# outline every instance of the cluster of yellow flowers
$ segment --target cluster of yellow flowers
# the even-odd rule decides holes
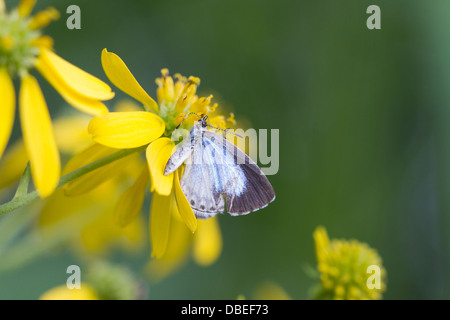
[[[367,244],[359,242],[355,240],[330,240],[324,227],[318,227],[314,233],[315,246],[321,283],[320,289],[316,296],[318,299],[373,300],[381,299],[382,295],[386,287],[386,272],[382,266],[382,261],[376,250],[370,248]],[[370,272],[370,266],[375,266],[379,268],[380,276],[378,287],[368,286],[367,282],[369,278],[368,269]]]

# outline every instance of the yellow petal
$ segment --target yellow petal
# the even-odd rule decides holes
[[[108,85],[102,81],[65,60],[46,48],[41,47],[39,57],[47,67],[69,87],[80,94],[88,98],[98,100],[109,100],[114,97],[114,93]]]
[[[37,0],[21,0],[17,8],[18,10],[19,15],[22,17],[28,16],[30,14],[34,7]]]
[[[10,136],[14,121],[15,109],[15,93],[13,83],[7,71],[3,67],[0,70],[0,107],[1,111],[0,124],[0,158],[1,158]]]
[[[39,299],[42,300],[99,300],[97,294],[93,288],[87,284],[81,283],[80,289],[69,289],[65,284],[51,289],[45,292]]]
[[[166,249],[169,236],[169,230],[171,217],[171,213],[173,201],[173,193],[168,196],[162,196],[155,192],[152,198],[150,214],[150,236],[152,248],[152,256],[156,258],[161,258],[164,254]]]
[[[86,174],[72,181],[65,186],[64,185],[65,194],[69,196],[75,196],[83,194],[94,189],[113,178],[118,176],[121,170],[125,170],[130,163],[133,163],[133,159],[139,156],[138,152],[130,155],[101,167]],[[63,171],[63,175],[73,171],[102,158],[110,155],[117,151],[117,149],[109,148],[98,144],[94,144],[73,157],[66,165]]]
[[[55,89],[66,101],[69,104],[76,108],[82,112],[92,115],[98,115],[107,113],[108,111],[107,107],[103,103],[96,99],[89,98],[74,90],[69,86],[67,84],[64,79],[59,76],[54,70],[54,69],[48,66],[46,61],[44,61],[40,56],[36,61],[35,67],[41,74]]]
[[[25,147],[22,140],[20,140],[9,147],[5,155],[1,160],[0,165],[0,189],[6,187],[19,180],[23,173],[29,159],[28,158]]]
[[[41,35],[43,36],[40,36],[31,41],[31,45],[33,46],[40,47],[44,47],[50,50],[53,48],[54,41],[53,40],[50,36],[45,35]]]
[[[60,14],[59,11],[52,7],[49,7],[35,14],[31,19],[29,23],[29,28],[33,30],[35,30],[40,29],[45,27],[51,22],[60,18]]]
[[[147,144],[158,138],[164,133],[165,127],[163,120],[158,116],[153,113],[142,111],[136,112],[113,112],[93,118],[90,123],[88,129],[92,135],[95,142],[110,147],[122,149],[139,147]]]
[[[41,197],[45,197],[51,194],[57,186],[60,175],[60,159],[52,129],[51,119],[42,93],[38,83],[34,77],[30,75],[25,75],[22,80],[19,99],[20,117],[25,146],[30,159],[32,176],[37,190]]]
[[[148,263],[147,268],[148,274],[152,282],[157,282],[162,280],[183,266],[187,259],[192,240],[192,235],[186,227],[179,217],[179,214],[176,208],[176,204],[172,204],[172,216],[169,233],[170,237],[168,241],[166,250],[162,258],[158,259],[153,259]]]
[[[194,233],[197,228],[197,220],[189,203],[181,188],[179,178],[179,174],[177,169],[175,173],[173,185],[174,185],[174,192],[175,194],[177,207],[181,218],[188,228]]]
[[[146,152],[146,156],[152,180],[152,186],[156,192],[162,195],[168,195],[172,192],[173,178],[173,173],[168,175],[164,175],[164,170],[167,163],[174,150],[175,146],[174,142],[171,139],[163,137],[156,140],[150,144],[147,148]]]
[[[194,236],[193,251],[193,256],[196,263],[202,266],[206,266],[210,265],[216,261],[220,255],[222,248],[222,239],[217,217],[204,220],[202,219],[198,220],[198,227],[197,231]]]
[[[115,220],[118,225],[122,227],[126,226],[136,219],[141,209],[144,200],[145,190],[148,183],[149,177],[148,167],[144,165],[144,168],[134,184],[130,187],[123,193],[119,199],[115,208],[114,214]]]
[[[189,107],[189,111],[192,112],[200,114],[206,114],[207,112],[207,106],[209,106],[211,102],[213,95],[209,95],[211,96],[199,98],[197,101],[196,101]]]
[[[185,86],[176,104],[175,109],[177,113],[185,113],[190,105],[195,102],[198,98],[196,94],[197,88],[200,82],[200,78],[193,77],[191,76]]]
[[[329,240],[326,229],[322,226],[318,226],[314,232],[313,236],[315,244],[316,257],[319,262],[323,261],[324,258],[329,250],[330,241]]]
[[[159,109],[157,104],[154,99],[150,97],[140,85],[137,81],[121,58],[115,54],[109,52],[105,49],[103,49],[101,58],[102,62],[103,68],[107,76],[114,85],[121,90],[142,103],[153,111],[157,113]]]

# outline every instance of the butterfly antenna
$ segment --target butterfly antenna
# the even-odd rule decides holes
[[[175,129],[178,129],[188,117],[194,114],[195,115],[201,119],[202,117],[197,114],[193,112],[190,112],[186,114],[183,118],[181,122],[177,125]]]
[[[205,116],[208,117],[205,115],[198,115],[197,113],[193,112],[189,112],[188,114],[189,116],[193,114],[194,115],[195,115],[200,119],[201,119]]]
[[[237,134],[233,132],[229,132],[230,129],[229,128],[225,129],[223,129],[215,127],[208,123],[208,126],[217,130],[223,131],[222,132],[226,135],[228,133],[232,134],[241,138],[243,138],[242,136]]]

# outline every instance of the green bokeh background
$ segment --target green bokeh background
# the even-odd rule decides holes
[[[313,232],[318,225],[325,225],[331,238],[355,238],[377,249],[388,273],[388,285],[384,299],[445,299],[450,297],[448,272],[449,268],[450,106],[450,44],[449,21],[450,3],[445,0],[400,0],[396,1],[336,0],[305,1],[231,0],[154,1],[136,0],[48,0],[38,2],[38,9],[53,5],[62,13],[62,18],[45,29],[55,40],[55,52],[74,64],[106,81],[100,62],[101,49],[105,48],[120,55],[144,88],[154,96],[156,86],[153,81],[163,67],[187,75],[196,75],[202,79],[201,92],[213,91],[223,104],[234,111],[237,117],[249,120],[254,128],[280,128],[280,166],[278,174],[269,177],[277,194],[277,200],[264,210],[242,217],[219,216],[224,243],[222,255],[214,265],[205,269],[190,262],[180,271],[149,289],[149,299],[234,299],[241,293],[250,299],[257,285],[267,280],[278,282],[294,299],[307,299],[309,289],[315,282],[304,271],[305,265],[315,267]],[[77,256],[59,249],[23,267],[0,275],[0,299],[35,299],[47,289],[66,282],[66,266],[78,263]],[[61,97],[44,80],[40,82],[53,117],[66,107]],[[374,3],[381,7],[382,29],[370,31],[366,26],[366,8]],[[66,9],[72,3],[81,7],[82,30],[66,29]],[[111,259],[139,271],[150,252],[148,247],[142,256],[131,258],[118,254]],[[127,97],[114,87],[118,98]],[[6,0],[8,7],[17,2]],[[16,125],[15,138],[21,133]]]

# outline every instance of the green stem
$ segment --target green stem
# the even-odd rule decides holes
[[[93,162],[76,170],[61,177],[58,184],[57,188],[58,188],[84,175],[110,163],[125,157],[135,152],[141,151],[145,147],[138,147],[140,148],[128,149],[123,149],[103,158]],[[39,199],[39,195],[36,190],[20,197],[14,199],[4,204],[0,205],[0,216],[7,214],[36,200]]]

